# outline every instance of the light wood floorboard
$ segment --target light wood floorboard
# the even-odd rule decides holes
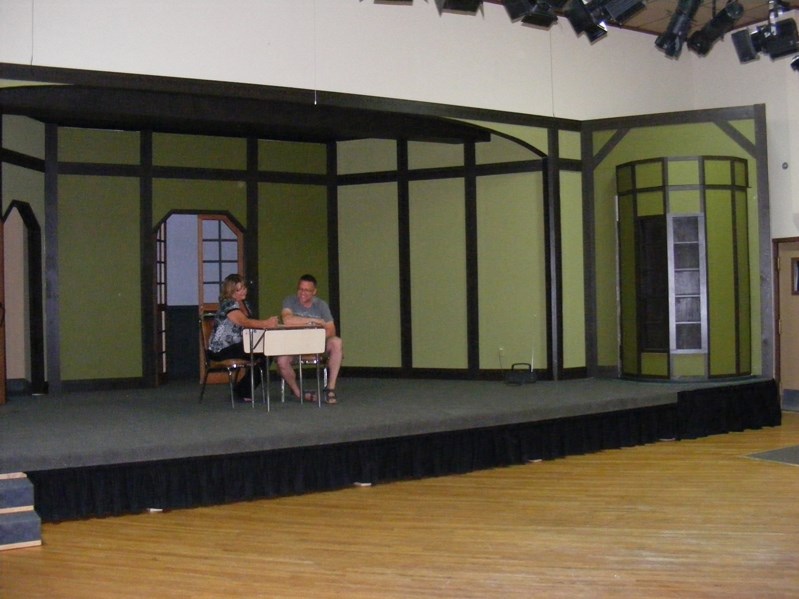
[[[799,444],[799,413],[784,413],[784,426],[686,441],[660,443],[468,474],[223,506],[43,525],[43,546],[0,553],[0,598],[52,598],[228,597],[467,598],[475,597],[772,598],[799,597],[799,467],[749,458],[749,454]]]

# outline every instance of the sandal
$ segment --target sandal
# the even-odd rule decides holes
[[[317,401],[316,400],[316,393],[311,391],[306,391],[304,394],[304,401],[313,402]]]
[[[337,404],[337,400],[336,393],[335,389],[325,388],[323,392],[324,394],[324,403],[332,405]]]

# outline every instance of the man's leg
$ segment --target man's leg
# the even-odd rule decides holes
[[[343,343],[340,337],[335,336],[327,339],[326,346],[326,351],[328,355],[328,389],[332,391],[336,389],[336,385],[339,372],[343,359]]]
[[[293,366],[293,356],[278,356],[276,361],[278,370],[283,379],[289,387],[295,398],[300,398],[300,390],[296,379],[296,375]]]

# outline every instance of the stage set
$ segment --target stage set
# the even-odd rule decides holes
[[[684,439],[781,424],[780,401],[776,381],[756,378],[714,383],[652,383],[611,379],[544,381],[515,386],[493,381],[344,378],[338,386],[339,404],[331,406],[288,400],[281,404],[279,385],[272,380],[270,412],[263,403],[231,405],[227,385],[209,386],[201,403],[197,382],[173,382],[158,388],[10,398],[0,409],[0,473],[25,472],[34,485],[36,511],[44,522],[182,508],[338,489],[357,484],[379,484],[399,480],[446,475],[674,439]]]

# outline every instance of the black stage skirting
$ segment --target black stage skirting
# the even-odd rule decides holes
[[[754,379],[730,383],[682,384],[597,380],[546,382],[511,388],[498,382],[436,381],[384,381],[352,379],[342,382],[339,405],[318,407],[307,404],[273,402],[271,413],[264,406],[230,405],[223,386],[210,389],[203,403],[197,403],[197,384],[173,384],[154,390],[11,399],[0,411],[0,473],[25,471],[35,487],[35,509],[44,522],[135,513],[154,508],[168,510],[339,489],[358,483],[376,484],[459,473],[650,443],[666,439],[685,439],[781,424],[780,394],[774,380]]]

